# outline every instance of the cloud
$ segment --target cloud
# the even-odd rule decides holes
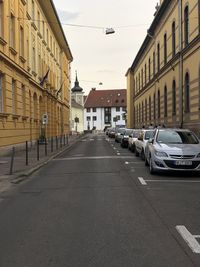
[[[70,20],[75,19],[81,14],[77,12],[72,12],[63,10],[57,9],[58,14],[61,22],[68,22]]]

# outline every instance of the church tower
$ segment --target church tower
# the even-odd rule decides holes
[[[71,90],[71,98],[75,100],[75,102],[76,102],[82,106],[84,105],[84,99],[83,95],[84,95],[83,89],[79,86],[79,82],[77,76],[77,70],[76,73],[76,79],[74,85],[74,86]]]

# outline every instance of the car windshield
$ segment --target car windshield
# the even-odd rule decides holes
[[[199,142],[195,135],[191,132],[181,131],[159,131],[157,138],[157,142],[160,143],[177,144],[198,144]]]
[[[153,137],[153,135],[154,131],[147,131],[146,130],[144,139],[147,140],[148,140]]]
[[[125,135],[131,135],[133,130],[132,129],[128,129],[127,131],[126,129]]]

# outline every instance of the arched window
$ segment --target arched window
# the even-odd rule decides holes
[[[167,88],[165,85],[164,92],[164,117],[167,117],[167,104],[168,106],[167,99],[168,101],[167,96]]]
[[[158,118],[160,118],[160,91],[158,89],[158,95],[157,93],[158,101]]]
[[[172,115],[176,115],[176,84],[175,80],[173,80],[172,87]]]
[[[187,46],[189,42],[189,8],[187,5],[184,10],[184,32],[185,42],[185,46]]]
[[[175,20],[172,24],[172,56],[175,56],[176,52],[176,27]]]
[[[36,119],[37,119],[37,97],[36,93],[34,93],[33,98],[33,118]]]
[[[4,108],[3,93],[3,76],[0,72],[0,113],[2,113]]]
[[[149,82],[151,79],[151,59],[149,57]]]
[[[151,97],[149,97],[149,120],[151,123]]]
[[[164,64],[168,63],[167,62],[167,34],[164,34]]]
[[[160,45],[158,42],[157,47],[157,69],[159,72],[160,68]]]
[[[185,111],[187,114],[190,110],[190,80],[189,75],[190,74],[186,73],[185,78]]]
[[[145,99],[145,125],[147,122],[147,99]]]

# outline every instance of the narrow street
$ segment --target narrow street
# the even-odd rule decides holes
[[[196,176],[182,175],[150,175],[142,160],[126,149],[121,148],[113,139],[109,139],[103,134],[92,134],[84,137],[68,150],[41,169],[31,177],[20,184],[14,186],[13,190],[0,194],[0,267],[7,267],[133,267],[181,267],[200,266],[200,254],[197,241],[196,252],[184,239],[179,230],[185,228],[200,241],[200,215],[199,211],[200,205],[199,193],[200,189],[200,178]]]

